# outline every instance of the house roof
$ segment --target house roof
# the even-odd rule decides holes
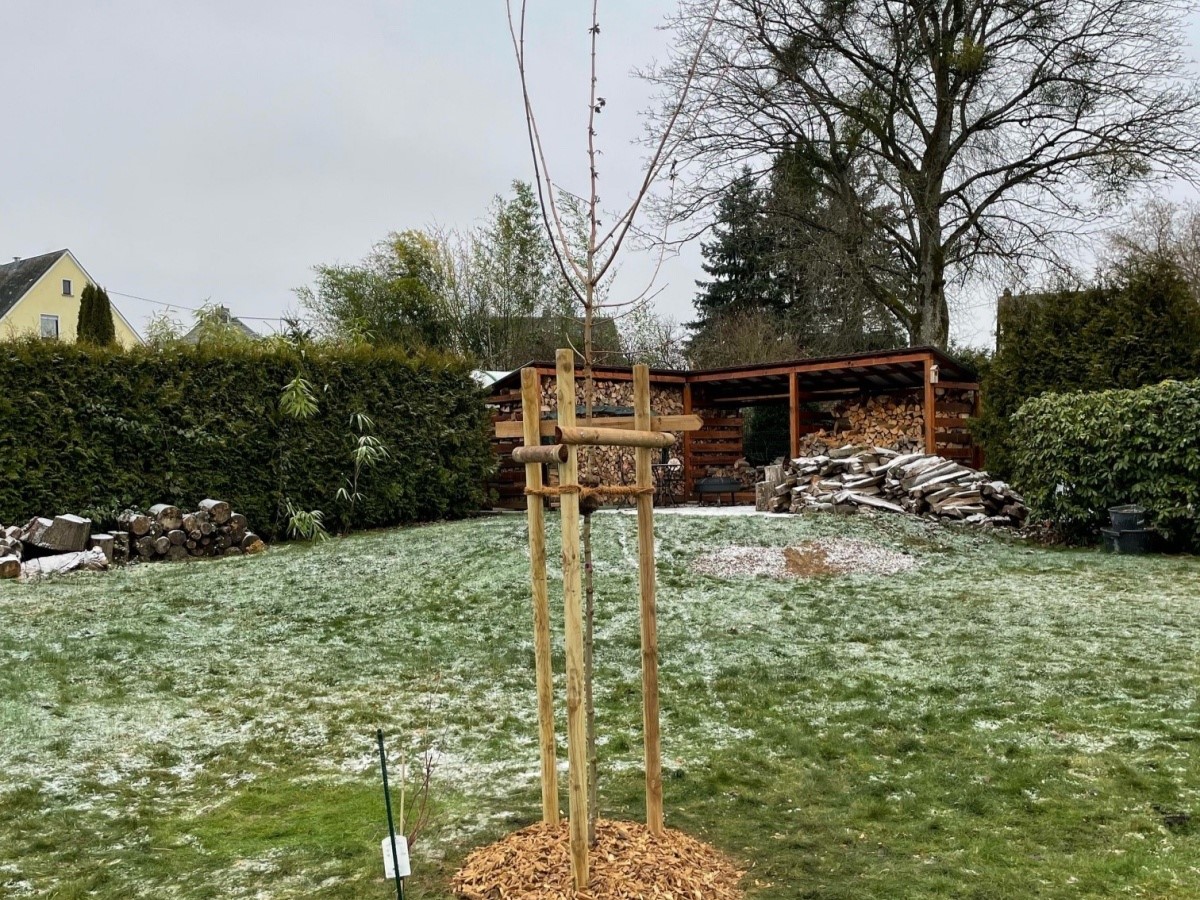
[[[49,270],[59,259],[70,251],[65,249],[24,259],[18,259],[0,266],[0,318],[7,314]]]
[[[252,329],[238,318],[232,315],[227,307],[219,306],[216,309],[216,314],[223,324],[240,331],[248,338],[252,340],[257,340],[261,338],[260,334]],[[198,322],[180,339],[185,343],[195,344],[199,342],[205,323]]]

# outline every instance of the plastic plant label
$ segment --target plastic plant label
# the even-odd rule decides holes
[[[407,840],[404,835],[397,835],[395,839],[395,848],[396,860],[399,866],[399,874],[401,878],[410,877],[410,867]],[[395,879],[392,850],[388,836],[381,841],[381,847],[384,860],[385,877],[389,879]]]

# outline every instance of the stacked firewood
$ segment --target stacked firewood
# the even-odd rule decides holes
[[[249,529],[246,517],[232,510],[229,503],[221,500],[205,499],[195,511],[185,511],[171,504],[159,504],[151,507],[146,514],[127,509],[118,519],[121,530],[116,533],[126,558],[150,561],[159,559],[182,560],[191,557],[227,556],[259,552],[266,548],[264,542]]]
[[[0,578],[30,578],[82,569],[104,569],[115,563],[157,559],[180,560],[187,558],[261,552],[265,547],[263,541],[249,530],[245,516],[235,513],[224,500],[204,500],[195,512],[185,512],[170,504],[157,504],[145,514],[132,510],[125,511],[118,519],[119,530],[93,534],[91,520],[75,515],[60,515],[53,518],[35,517],[24,526],[0,527]]]
[[[986,526],[1020,527],[1029,515],[1022,498],[1002,481],[994,480],[986,473],[938,456],[916,452],[904,453],[880,447],[865,449],[848,445],[817,456],[800,457],[782,465],[765,467],[765,480],[757,485],[758,506],[763,511],[792,512],[870,507],[898,513],[929,516]]]
[[[816,456],[848,444],[891,447],[905,453],[924,450],[924,429],[923,406],[920,400],[913,396],[880,395],[839,402],[832,410],[834,421],[832,427],[801,436],[800,452],[805,455]]]

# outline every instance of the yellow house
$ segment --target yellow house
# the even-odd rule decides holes
[[[0,340],[33,335],[73,343],[75,339],[82,291],[87,284],[96,284],[69,250],[63,250],[25,259],[17,258],[0,266]],[[117,308],[111,305],[117,343],[125,349],[140,344],[141,338]]]

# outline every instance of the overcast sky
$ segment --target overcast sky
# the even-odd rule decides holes
[[[4,0],[0,10],[0,123],[0,260],[68,247],[139,329],[158,306],[120,294],[173,304],[178,318],[207,299],[225,304],[240,316],[274,319],[296,304],[292,289],[310,282],[314,264],[356,261],[390,231],[435,224],[466,227],[478,223],[491,196],[532,175],[502,0],[287,0],[112,0]],[[609,102],[600,122],[602,197],[612,201],[633,191],[642,149],[631,145],[648,101],[647,88],[628,73],[664,54],[669,36],[658,28],[674,0],[601,0],[600,92]],[[530,0],[529,56],[537,110],[557,179],[582,187],[588,9],[585,2]],[[663,268],[659,311],[685,322],[690,318],[695,279],[701,277],[699,249],[693,246]],[[990,343],[993,307],[975,298],[956,333],[972,343]],[[640,287],[650,260],[629,257],[617,286]],[[1192,57],[1200,44],[1200,15],[1192,14]]]

